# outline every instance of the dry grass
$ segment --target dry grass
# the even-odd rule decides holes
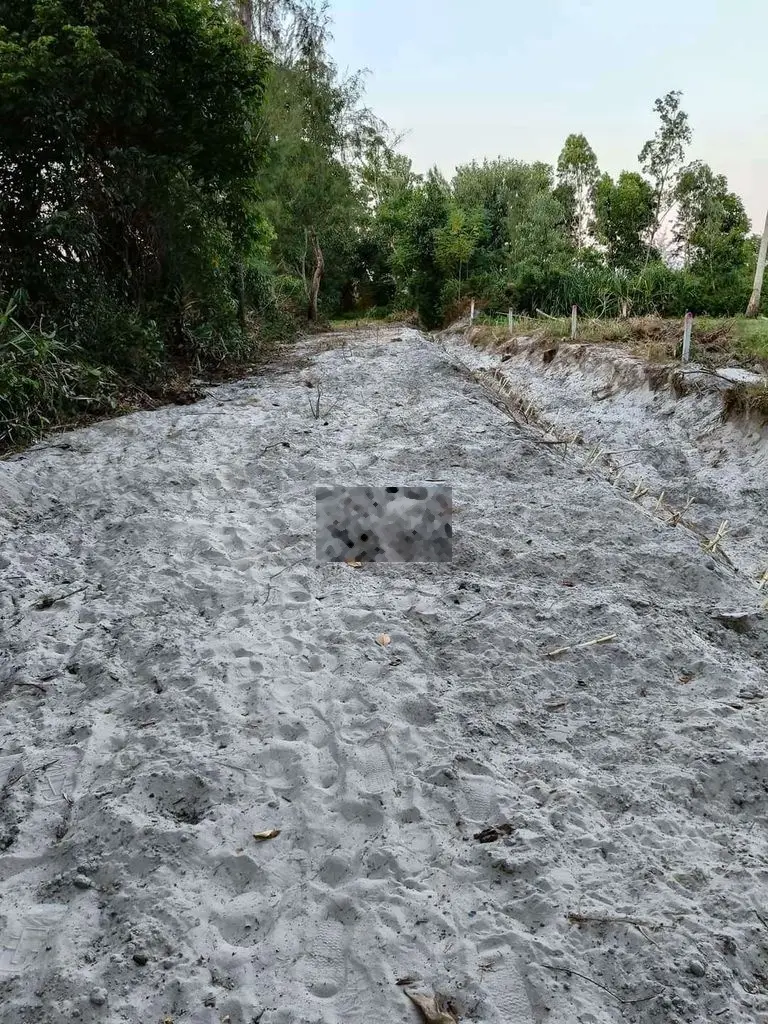
[[[739,365],[768,370],[768,319],[749,320],[738,318],[727,320],[702,317],[694,319],[692,339],[692,355],[695,360],[712,368],[728,365]],[[610,345],[623,348],[647,362],[657,364],[671,362],[679,358],[683,332],[682,320],[649,316],[620,320],[580,319],[576,342]],[[544,345],[570,339],[570,319],[516,318],[511,336],[506,319],[495,321],[481,319],[472,330],[470,340],[479,347],[499,349],[512,339],[526,337]]]
[[[727,389],[723,394],[723,409],[722,416],[724,423],[730,420],[755,418],[764,425],[768,423],[768,385],[758,385],[738,384]]]

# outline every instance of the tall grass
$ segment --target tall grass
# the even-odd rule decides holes
[[[0,452],[34,442],[48,429],[78,421],[84,413],[97,414],[115,411],[118,403],[116,381],[111,372],[88,364],[79,348],[71,345],[64,346],[54,332],[26,328],[12,316],[17,304],[12,298],[0,314]]]

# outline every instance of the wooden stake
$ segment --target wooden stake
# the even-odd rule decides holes
[[[682,356],[683,363],[688,363],[690,359],[691,336],[693,320],[693,314],[688,312],[685,317],[684,334]]]
[[[508,312],[508,323],[509,333],[512,334],[514,325],[514,316],[513,311],[511,308]]]
[[[475,316],[475,300],[473,299],[471,300],[470,319],[470,327],[473,324]]]
[[[574,304],[572,307],[571,322],[571,339],[575,340],[577,334],[578,316],[578,306]]]

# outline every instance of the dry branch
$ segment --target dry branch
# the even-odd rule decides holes
[[[546,657],[554,657],[567,652],[580,650],[607,643],[617,639],[618,634],[610,634],[598,638],[572,645],[568,645],[546,652]]]

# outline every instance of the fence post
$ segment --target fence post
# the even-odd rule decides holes
[[[509,333],[512,334],[514,325],[514,316],[513,311],[511,308],[508,312],[508,323]]]
[[[470,326],[472,326],[475,316],[475,302],[474,297],[471,301],[470,320]]]
[[[685,318],[684,335],[682,351],[682,359],[683,363],[689,362],[690,358],[691,339],[693,319],[693,315],[691,312],[687,312]]]
[[[575,340],[577,334],[578,312],[578,307],[575,303],[572,307],[571,322],[571,340]]]

